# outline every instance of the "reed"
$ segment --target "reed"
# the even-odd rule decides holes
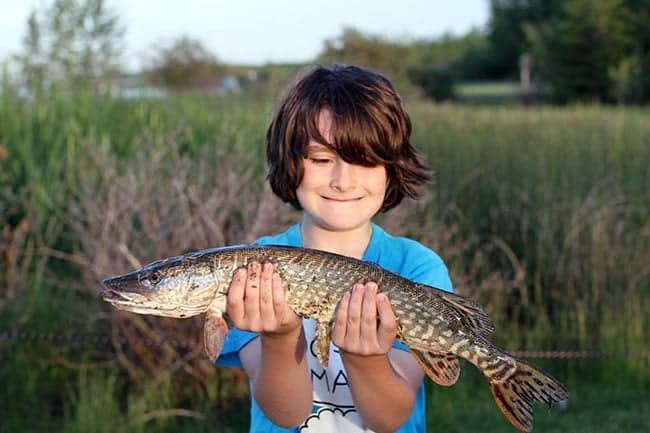
[[[202,421],[173,410],[190,407],[203,414],[229,412],[246,400],[246,382],[240,375],[212,367],[191,350],[162,345],[144,349],[122,344],[122,336],[156,338],[160,333],[189,339],[195,329],[194,324],[118,315],[95,299],[99,278],[133,267],[135,263],[211,246],[250,241],[260,234],[277,231],[297,215],[270,197],[264,187],[263,136],[275,102],[246,95],[211,97],[192,95],[158,101],[128,101],[59,95],[36,101],[24,101],[4,91],[0,103],[0,330],[109,335],[112,341],[100,347],[0,339],[0,382],[6,384],[0,405],[13,413],[3,424],[18,432],[27,407],[45,414],[27,430],[51,423],[66,431],[88,431],[99,410],[123,424],[125,431],[139,431],[144,422],[147,431],[197,431],[197,425],[216,423],[228,429],[233,425],[210,416]],[[649,322],[650,204],[650,123],[647,109],[588,106],[565,107],[469,107],[409,101],[414,128],[413,143],[425,153],[437,175],[421,203],[408,203],[377,220],[393,233],[413,237],[432,247],[446,260],[458,291],[482,301],[497,324],[496,342],[510,349],[555,349],[630,352],[647,350]],[[608,386],[624,388],[619,379],[648,373],[647,356],[600,364],[596,373],[613,379]],[[555,374],[585,375],[573,362],[553,366]],[[97,374],[80,375],[79,371],[109,369],[108,380]],[[160,400],[147,398],[151,384],[159,384]],[[94,397],[97,389],[107,389],[106,400]]]

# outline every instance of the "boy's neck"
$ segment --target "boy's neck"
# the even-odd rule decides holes
[[[372,227],[370,222],[366,225],[352,230],[340,231],[335,231],[320,227],[315,224],[307,218],[304,218],[301,227],[301,234],[304,247],[326,251],[343,255],[359,259],[362,259],[369,244],[372,233]]]

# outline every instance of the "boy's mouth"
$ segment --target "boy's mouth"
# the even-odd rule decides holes
[[[347,203],[348,202],[354,202],[358,201],[362,199],[362,197],[342,198],[334,197],[322,196],[322,198],[328,201],[335,202]]]

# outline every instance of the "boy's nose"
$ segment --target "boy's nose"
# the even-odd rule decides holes
[[[335,163],[332,171],[332,175],[330,183],[330,186],[334,189],[338,191],[344,191],[348,190],[354,186],[354,167],[350,164],[339,159]]]

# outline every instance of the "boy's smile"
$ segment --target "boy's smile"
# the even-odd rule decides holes
[[[362,197],[354,198],[341,198],[324,196],[323,198],[327,200],[335,202],[348,203],[357,201],[362,199]]]

